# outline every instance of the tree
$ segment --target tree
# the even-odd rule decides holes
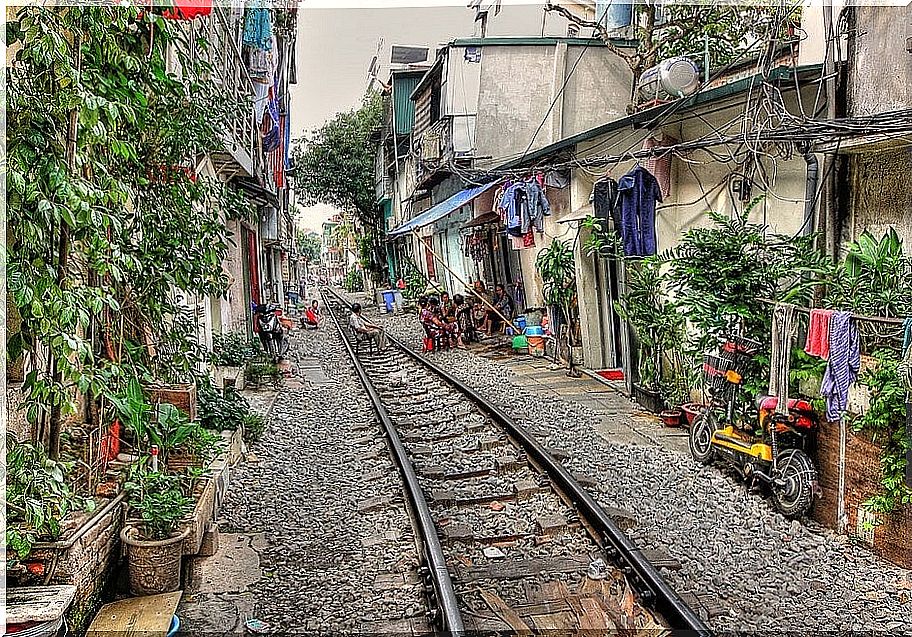
[[[643,72],[663,60],[673,56],[684,55],[701,58],[708,40],[711,68],[722,68],[740,56],[746,48],[768,37],[771,28],[796,17],[795,11],[774,7],[720,3],[699,4],[681,3],[660,4],[651,2],[634,4],[633,14],[637,43],[632,49],[615,45],[612,37],[603,24],[583,19],[566,8],[549,2],[544,10],[558,13],[577,25],[593,29],[612,51],[624,60],[632,71],[635,86]]]
[[[298,250],[301,256],[309,263],[316,263],[320,261],[322,249],[322,243],[319,235],[313,232],[309,232],[299,231],[297,238]]]
[[[7,136],[8,166],[8,290],[22,321],[19,330],[9,335],[8,354],[12,360],[26,353],[37,363],[23,383],[28,418],[53,458],[58,456],[61,418],[75,411],[77,393],[96,401],[121,391],[130,379],[186,379],[203,353],[196,340],[196,320],[179,298],[221,293],[227,285],[221,264],[227,253],[228,238],[223,219],[243,208],[243,202],[216,181],[197,177],[192,170],[200,156],[223,145],[219,134],[240,109],[209,77],[211,70],[192,49],[205,50],[205,40],[188,41],[179,23],[136,8],[111,6],[46,8],[31,6],[19,8],[15,19],[7,24],[7,42],[20,45],[8,76]],[[180,75],[170,72],[166,59],[170,50],[180,65]]]
[[[385,258],[382,246],[383,220],[376,205],[374,174],[375,144],[371,140],[382,122],[382,98],[377,92],[368,92],[359,108],[337,114],[314,133],[299,139],[293,152],[294,168],[292,175],[296,192],[303,197],[305,204],[325,203],[351,214],[358,227],[359,256],[363,267],[371,273],[375,281],[381,280],[385,265]]]

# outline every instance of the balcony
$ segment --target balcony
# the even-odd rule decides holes
[[[229,123],[222,133],[224,147],[210,155],[216,171],[229,177],[238,176],[256,179],[264,164],[259,142],[253,106],[254,87],[242,55],[243,13],[238,14],[225,7],[216,6],[209,17],[192,21],[189,26],[194,47],[193,54],[211,64],[213,76],[225,94],[245,105]],[[204,38],[209,46],[197,46],[198,38]]]
[[[463,165],[470,165],[475,153],[474,146],[475,115],[444,116],[413,139],[413,149],[417,159],[417,180],[420,185],[426,185],[441,175],[452,171],[452,165],[457,162]]]

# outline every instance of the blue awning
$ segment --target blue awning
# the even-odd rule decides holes
[[[388,232],[389,237],[399,236],[435,222],[454,211],[469,203],[482,194],[497,185],[499,181],[495,181],[488,184],[463,190],[423,212],[407,222]]]

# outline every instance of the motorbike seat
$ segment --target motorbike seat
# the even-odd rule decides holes
[[[788,399],[788,410],[802,412],[813,413],[813,406],[807,401],[803,399]],[[761,410],[776,410],[778,403],[778,397],[772,396],[760,395],[757,399],[757,407]]]

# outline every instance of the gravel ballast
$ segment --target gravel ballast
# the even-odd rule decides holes
[[[596,434],[596,425],[605,417],[569,399],[541,395],[521,384],[517,376],[504,365],[463,350],[433,353],[434,361],[506,411],[548,446],[567,450],[571,457],[564,463],[573,471],[587,474],[598,480],[594,494],[603,506],[635,512],[638,523],[627,534],[643,549],[660,549],[683,564],[680,570],[663,572],[674,589],[712,596],[724,611],[709,621],[714,630],[762,631],[861,630],[894,631],[909,630],[912,614],[912,574],[877,557],[868,550],[813,522],[789,521],[773,510],[764,498],[748,493],[742,484],[723,474],[718,467],[702,467],[684,453],[654,445],[630,445],[611,442]],[[368,313],[409,346],[421,343],[421,329],[413,315],[378,315],[370,309]],[[623,397],[618,397],[612,418],[630,420],[638,409]]]

